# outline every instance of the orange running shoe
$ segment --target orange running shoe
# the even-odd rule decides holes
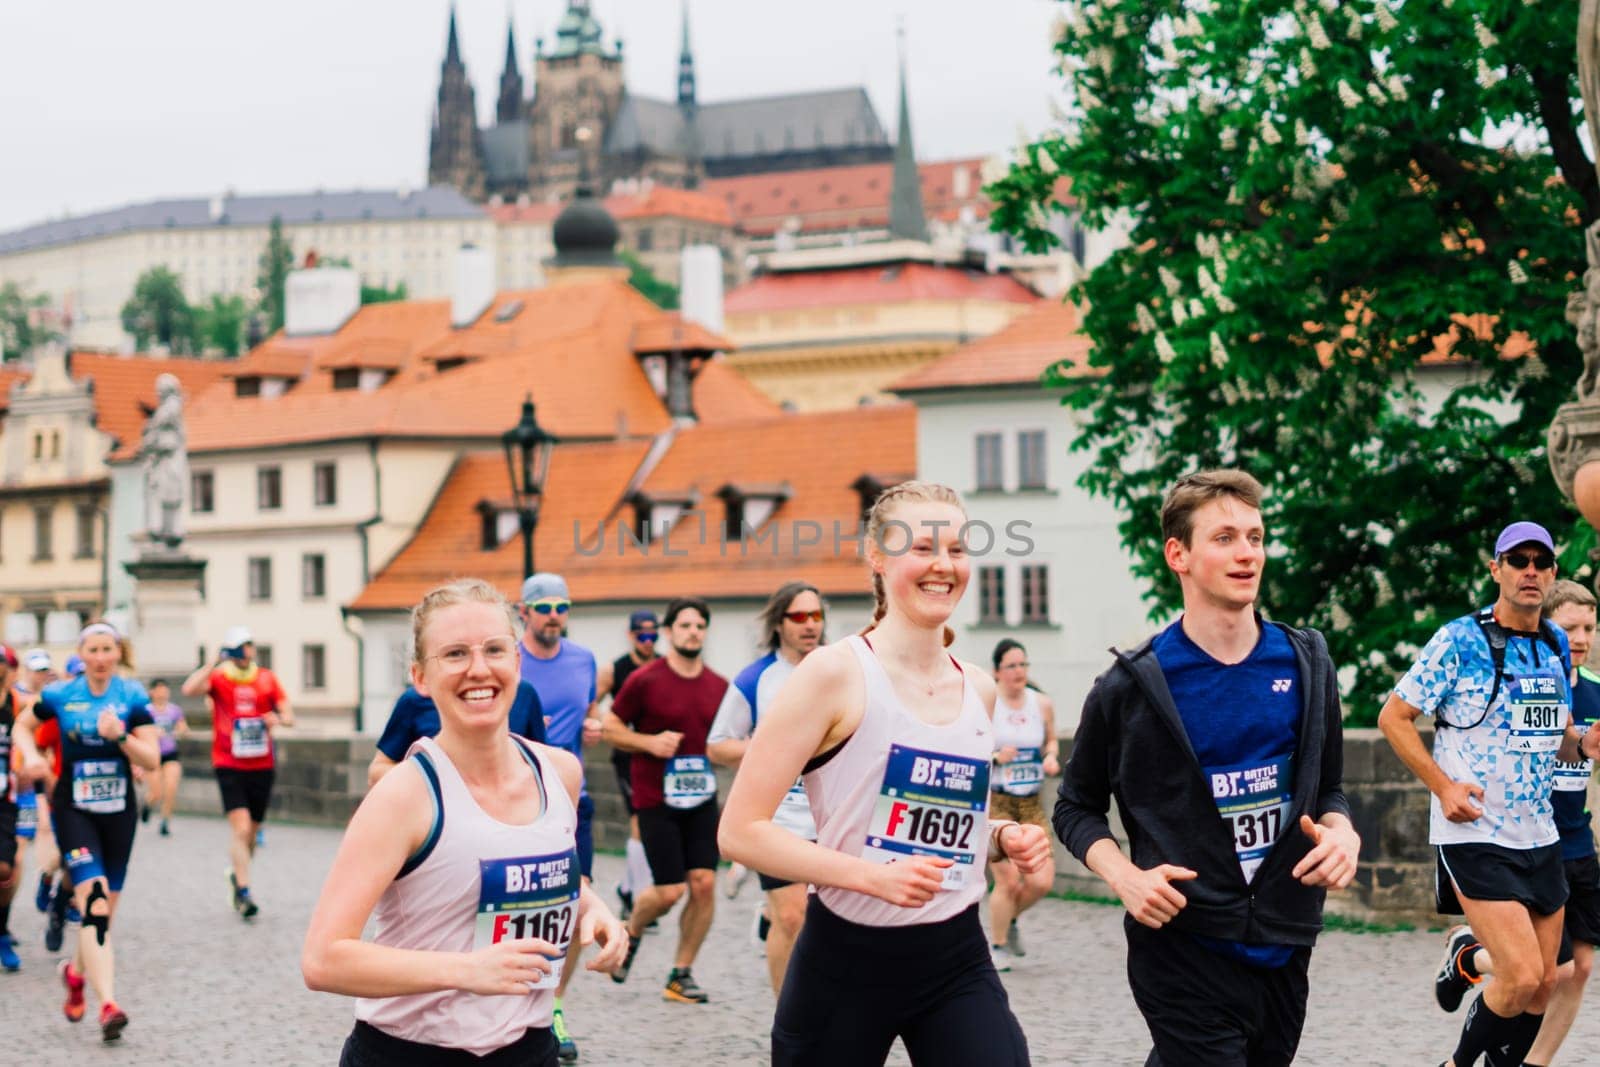
[[[103,1003],[99,1017],[99,1022],[102,1029],[102,1038],[104,1042],[111,1042],[119,1039],[129,1020],[127,1015],[113,1002],[108,1002]]]
[[[85,1013],[84,978],[72,966],[70,961],[62,961],[59,971],[67,991],[67,998],[63,1006],[64,1015],[71,1022],[81,1021]]]

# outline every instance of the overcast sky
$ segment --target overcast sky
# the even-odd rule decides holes
[[[428,127],[445,41],[448,0],[51,0],[47,3],[0,1],[0,230],[153,198],[256,192],[418,186],[425,177]],[[896,21],[905,16],[915,143],[923,160],[995,152],[1014,144],[1019,126],[1035,132],[1049,122],[1048,100],[1058,87],[1049,72],[1048,29],[1058,5],[1042,0],[689,0],[701,101],[864,84],[892,136],[895,121]],[[550,40],[567,0],[457,0],[461,43],[483,119],[492,113],[504,51],[507,11],[513,14],[525,81],[531,78],[531,42],[536,35]],[[670,99],[675,91],[681,0],[595,0],[593,7],[609,37],[623,36],[629,88],[644,95]]]

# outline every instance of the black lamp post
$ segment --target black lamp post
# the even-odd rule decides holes
[[[537,520],[537,513],[553,447],[558,439],[538,425],[535,416],[535,406],[529,393],[523,402],[520,419],[516,426],[502,434],[502,441],[522,538],[524,579],[534,573],[533,538]]]

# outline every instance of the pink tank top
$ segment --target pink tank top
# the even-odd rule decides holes
[[[376,943],[400,948],[444,952],[469,952],[510,938],[541,937],[563,948],[576,930],[580,876],[575,844],[576,812],[556,770],[547,759],[519,740],[514,740],[538,780],[543,799],[541,815],[530,824],[515,826],[496,821],[480,808],[449,759],[432,738],[424,738],[412,745],[404,764],[423,774],[436,801],[434,826],[427,841],[384,892],[375,911]],[[457,990],[383,998],[357,998],[355,1017],[395,1037],[439,1047],[463,1049],[480,1056],[518,1040],[528,1028],[550,1026],[561,962],[556,961],[551,974],[525,996],[484,996]]]
[[[882,664],[860,635],[845,639],[857,658],[865,682],[865,706],[859,727],[827,763],[803,776],[822,845],[881,864],[916,855],[934,855],[953,859],[940,894],[921,908],[904,908],[869,895],[833,887],[818,887],[819,899],[837,916],[864,925],[886,927],[933,923],[952,918],[980,900],[985,890],[985,867],[988,851],[987,810],[992,739],[991,720],[970,680],[965,679],[961,712],[953,722],[935,726],[923,722],[902,705]]]

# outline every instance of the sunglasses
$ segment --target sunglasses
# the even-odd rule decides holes
[[[538,614],[545,615],[565,613],[569,611],[571,604],[570,600],[542,600],[531,602],[526,605],[529,609]]]
[[[824,620],[824,612],[820,609],[810,611],[792,611],[783,613],[783,618],[790,622],[798,624],[809,621],[820,622]]]
[[[634,639],[642,643],[653,644],[659,638],[659,633],[655,631],[635,631],[632,635]]]
[[[1502,554],[1502,561],[1514,570],[1523,570],[1531,564],[1537,571],[1548,571],[1555,567],[1556,561],[1555,556],[1547,552],[1533,553],[1515,551]]]

